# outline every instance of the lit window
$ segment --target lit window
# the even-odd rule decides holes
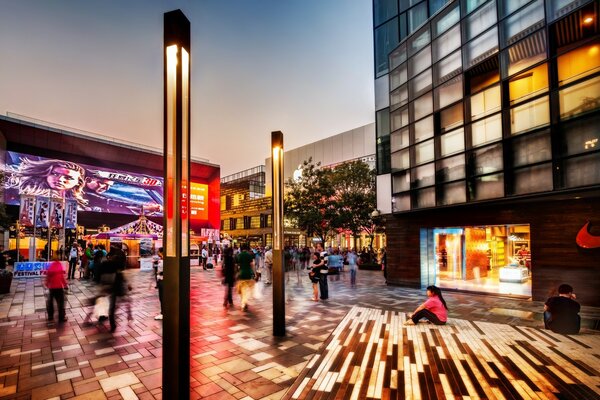
[[[548,77],[547,64],[543,64],[518,75],[509,80],[509,92],[511,104],[525,100],[548,90]]]
[[[435,90],[434,101],[435,99],[435,108],[436,110],[444,107],[455,102],[456,101],[463,98],[463,86],[462,75],[460,75],[446,82],[437,88]]]
[[[594,111],[600,109],[600,76],[560,90],[559,95],[560,113],[561,119],[567,119],[583,113]]]
[[[535,100],[513,108],[510,110],[511,120],[511,134],[518,134],[543,126],[550,124],[549,98],[546,95],[545,97]]]
[[[430,141],[420,143],[415,146],[415,165],[422,164],[426,162],[433,161],[434,157],[434,140],[428,140]],[[433,163],[432,166],[433,171]]]
[[[440,138],[440,149],[442,157],[446,156],[463,151],[464,149],[464,130],[461,128],[443,135]]]
[[[600,70],[600,41],[597,41],[581,47],[567,53],[559,57],[557,62],[558,66],[558,73],[559,85],[563,85],[592,74]]]
[[[496,85],[474,95],[470,97],[471,113],[471,119],[474,120],[500,110],[501,105],[500,86]]]
[[[414,124],[414,143],[417,143],[433,136],[434,130],[433,115],[423,119]]]
[[[471,125],[471,143],[473,147],[476,147],[502,138],[502,123],[500,114],[497,114],[483,120],[476,122]]]

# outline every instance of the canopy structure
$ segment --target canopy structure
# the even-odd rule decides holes
[[[151,238],[155,240],[162,238],[163,233],[163,229],[162,225],[153,222],[149,220],[142,214],[139,219],[130,223],[121,226],[113,229],[106,232],[102,232],[92,236],[94,239],[108,239],[118,237],[125,239],[130,239]]]

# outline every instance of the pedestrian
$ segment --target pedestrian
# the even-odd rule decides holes
[[[265,249],[264,263],[265,277],[265,282],[264,280],[265,285],[270,284],[271,284],[272,280],[273,260],[273,252],[271,246],[266,246]]]
[[[238,292],[241,297],[241,308],[244,312],[248,310],[248,303],[255,283],[254,276],[255,278],[254,265],[254,256],[249,251],[249,246],[245,244],[241,246],[241,251],[238,255],[236,260],[239,268],[238,277]]]
[[[94,255],[93,243],[89,242],[86,247],[84,254],[87,261],[84,268],[84,279],[89,279],[91,275],[91,274]]]
[[[79,259],[79,247],[77,242],[73,242],[72,246],[69,252],[69,269],[67,274],[67,278],[70,279],[74,279],[75,277],[75,273]]]
[[[44,282],[44,286],[49,289],[49,293],[47,303],[47,315],[48,321],[52,321],[54,316],[54,301],[56,301],[58,312],[58,318],[59,322],[66,322],[64,299],[65,297],[65,290],[68,286],[65,276],[65,272],[62,265],[59,261],[56,255],[47,270]]]
[[[576,296],[573,291],[573,287],[567,284],[561,284],[558,289],[558,296],[549,297],[544,306],[544,320],[545,328],[551,330],[555,333],[564,334],[575,334],[579,333],[581,321],[579,314],[581,306],[576,300]]]
[[[420,319],[424,318],[436,325],[444,325],[447,321],[447,313],[448,307],[442,295],[440,288],[433,286],[428,286],[426,292],[428,299],[416,308],[412,315],[406,316],[409,318],[405,323],[405,325],[414,325],[418,323]]]
[[[224,257],[222,265],[222,273],[223,279],[222,281],[225,286],[225,295],[223,305],[225,307],[233,307],[233,289],[235,285],[235,261],[233,255],[233,249],[227,246],[224,251]]]
[[[312,301],[319,302],[319,292],[320,274],[321,268],[324,264],[319,252],[314,252],[312,256],[312,262],[309,274],[309,278],[312,284],[313,294]]]
[[[329,298],[328,291],[328,271],[329,273],[328,266],[329,256],[327,252],[323,251],[321,254],[321,258],[323,262],[321,266],[319,279],[320,299],[322,300],[326,300]]]
[[[156,263],[156,276],[155,280],[158,291],[160,306],[160,313],[153,318],[156,320],[163,320],[163,314],[164,310],[163,305],[163,297],[164,285],[163,278],[164,280],[163,267],[163,247],[160,247],[155,255],[159,259]]]
[[[110,331],[113,332],[116,330],[116,313],[117,301],[120,297],[124,297],[131,288],[127,283],[123,273],[126,267],[126,255],[118,246],[111,246],[110,252],[107,255],[106,269],[103,265],[102,273],[107,277],[104,282],[108,286],[109,296],[109,315]],[[128,319],[131,319],[131,314],[130,303],[129,303],[128,315]],[[109,275],[115,275],[111,278]]]
[[[358,266],[357,263],[358,257],[354,249],[351,249],[348,253],[346,257],[346,261],[350,272],[350,281],[352,287],[356,286],[356,278]]]
[[[201,261],[203,269],[206,270],[207,268],[208,250],[205,248],[207,247],[203,245],[201,252]]]

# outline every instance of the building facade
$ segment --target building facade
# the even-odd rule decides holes
[[[374,19],[378,208],[386,213],[388,241],[388,283],[422,288],[433,283],[444,288],[529,297],[542,301],[564,281],[574,285],[583,304],[600,306],[600,250],[575,241],[577,236],[599,235],[600,167],[600,40],[597,1],[540,0],[436,1],[374,0]]]

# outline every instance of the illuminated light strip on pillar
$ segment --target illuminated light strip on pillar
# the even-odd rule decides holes
[[[183,47],[181,56],[182,62],[181,70],[182,76],[182,158],[182,166],[181,207],[181,236],[181,256],[188,256],[189,242],[189,188],[190,184],[189,173],[189,153],[190,149],[189,136],[189,108],[190,104],[189,93],[189,54]]]
[[[178,45],[171,45],[166,48],[167,63],[166,102],[166,112],[167,146],[166,151],[167,155],[166,172],[167,179],[166,184],[166,192],[165,200],[166,202],[165,211],[167,218],[165,230],[166,250],[165,256],[172,257],[176,255],[176,236],[174,236],[176,208],[175,194],[177,194],[175,178],[176,173],[175,168],[176,140],[176,122],[177,73],[177,63]]]

